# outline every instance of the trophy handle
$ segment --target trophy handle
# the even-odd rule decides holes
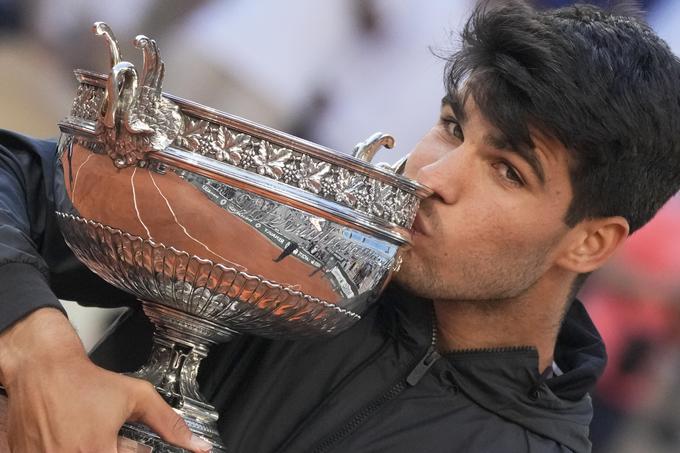
[[[105,144],[105,147],[115,166],[119,168],[144,164],[149,153],[161,151],[170,145],[184,130],[183,118],[177,105],[162,95],[162,84],[164,73],[164,65],[156,42],[143,35],[137,36],[134,41],[135,46],[142,51],[144,62],[140,78],[132,62],[122,61],[117,41],[108,25],[102,22],[96,22],[93,27],[94,33],[105,38],[108,43],[111,69],[106,86],[105,99],[100,116],[100,122],[97,133]]]
[[[394,164],[390,164],[380,163],[377,165],[382,167],[384,166],[391,171],[397,174],[403,175],[407,161],[410,156],[410,153],[396,161]]]
[[[112,134],[111,139],[116,139],[117,131],[117,120],[120,116],[120,112],[130,105],[131,101],[137,90],[137,74],[133,64],[124,61],[113,66],[107,82],[104,106],[101,115],[101,121],[104,127],[112,130]]]
[[[391,149],[395,146],[395,138],[391,135],[380,132],[376,132],[364,141],[359,143],[354,147],[352,155],[356,158],[369,162],[371,162],[376,153],[383,147]],[[410,154],[406,155],[393,164],[382,162],[376,164],[378,167],[396,174],[403,174],[407,160]]]
[[[118,43],[112,30],[109,25],[103,22],[96,22],[93,24],[92,31],[98,36],[103,36],[107,42],[109,49],[110,63],[110,67],[113,67],[122,61],[122,57]]]
[[[391,135],[380,132],[376,132],[369,137],[364,141],[357,144],[352,153],[353,157],[363,160],[370,163],[378,150],[383,147],[391,149],[395,146],[395,138]]]

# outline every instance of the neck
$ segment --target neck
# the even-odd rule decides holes
[[[561,320],[569,295],[570,285],[557,285],[544,281],[539,281],[533,287],[517,298],[487,301],[435,300],[434,307],[437,320],[439,350],[443,351],[524,346],[537,348],[539,359],[538,367],[540,373],[552,364],[555,344]]]

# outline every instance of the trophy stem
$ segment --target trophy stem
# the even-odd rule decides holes
[[[205,438],[214,445],[214,452],[222,448],[216,424],[218,414],[214,407],[206,401],[200,393],[196,379],[200,363],[207,355],[209,346],[229,340],[237,333],[192,314],[152,302],[142,301],[144,312],[156,327],[150,359],[141,369],[131,375],[149,381],[172,407],[180,414],[193,432]],[[148,436],[148,432],[134,424],[125,424],[122,433],[127,437],[133,436],[138,441],[141,434]]]

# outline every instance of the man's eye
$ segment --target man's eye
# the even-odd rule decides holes
[[[463,141],[464,137],[462,129],[458,121],[453,118],[449,117],[445,117],[440,119],[449,134],[461,141]]]
[[[504,162],[498,162],[492,165],[497,171],[501,177],[507,180],[514,185],[523,186],[524,182],[519,174],[513,167],[508,164]]]

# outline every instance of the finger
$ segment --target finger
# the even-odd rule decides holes
[[[180,415],[176,412],[167,404],[150,383],[142,381],[140,384],[140,391],[136,400],[136,405],[133,411],[134,420],[144,423],[148,426],[165,441],[186,449],[196,453],[201,453],[210,452],[212,448],[210,443],[198,436],[192,433]]]

